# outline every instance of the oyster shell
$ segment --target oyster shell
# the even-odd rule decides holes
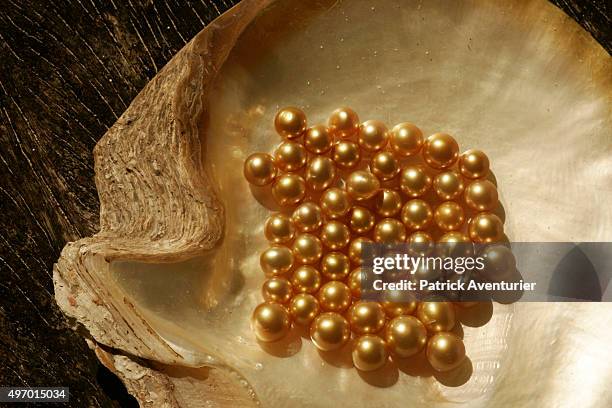
[[[488,153],[500,184],[500,198],[507,212],[506,232],[515,241],[609,241],[612,237],[610,174],[612,151],[610,97],[611,93],[610,58],[577,24],[545,1],[389,1],[381,4],[362,0],[317,2],[245,0],[202,31],[152,80],[95,148],[96,181],[101,203],[100,233],[66,246],[54,270],[56,300],[65,313],[79,323],[102,362],[119,375],[143,406],[330,406],[340,400],[352,406],[398,406],[408,403],[442,407],[470,402],[470,406],[524,405],[536,401],[539,406],[608,406],[612,399],[603,389],[612,377],[610,343],[612,320],[609,304],[567,303],[496,305],[480,317],[490,323],[464,332],[471,367],[451,378],[409,366],[375,377],[361,375],[341,359],[321,358],[311,343],[296,334],[276,345],[258,345],[249,327],[250,312],[258,302],[262,278],[257,256],[265,245],[262,229],[267,210],[253,199],[240,170],[249,152],[270,150],[278,141],[270,122],[279,105],[302,105],[311,123],[322,122],[335,107],[350,103],[363,119],[378,118],[390,124],[407,120],[417,123],[427,133],[440,129],[455,135],[462,148],[478,147]]]

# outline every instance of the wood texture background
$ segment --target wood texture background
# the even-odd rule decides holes
[[[123,112],[138,92],[177,51],[210,21],[235,4],[238,0],[71,0],[62,1],[31,0],[1,0],[0,5],[0,386],[68,386],[71,390],[71,406],[84,407],[130,406],[134,404],[118,380],[102,368],[83,340],[59,311],[53,300],[52,267],[65,243],[95,233],[98,228],[98,202],[93,177],[92,149],[97,141]],[[612,50],[610,12],[604,0],[553,0],[563,9],[593,34],[608,51]]]

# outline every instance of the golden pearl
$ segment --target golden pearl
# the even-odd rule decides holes
[[[295,107],[286,107],[278,111],[274,119],[274,125],[278,134],[289,139],[299,138],[306,129],[306,116],[303,111]]]
[[[406,229],[404,225],[399,220],[392,218],[385,218],[376,224],[374,232],[374,241],[380,243],[397,243],[404,242],[406,238]]]
[[[446,233],[439,238],[439,242],[436,248],[440,257],[462,257],[471,256],[474,254],[472,242],[469,237],[462,233],[457,231],[452,231]]]
[[[312,232],[320,228],[322,224],[322,218],[321,209],[315,203],[307,202],[309,203],[304,203],[298,206],[293,213],[291,218],[293,223],[298,230],[302,232]]]
[[[359,146],[368,151],[374,152],[382,149],[387,143],[389,136],[387,128],[383,122],[376,120],[368,120],[362,124],[359,128],[358,142]]]
[[[451,201],[446,201],[437,207],[434,213],[434,219],[436,224],[441,230],[448,231],[459,229],[463,224],[465,220],[463,210],[461,206],[455,202]]]
[[[417,302],[412,300],[413,299],[413,295],[404,291],[396,290],[386,290],[383,295],[383,299],[381,304],[386,314],[391,317],[412,314],[416,310]]]
[[[429,362],[434,369],[441,372],[449,371],[460,366],[464,360],[466,355],[465,347],[463,341],[458,337],[451,333],[437,333],[429,339],[426,351],[426,355]]]
[[[318,261],[321,257],[323,253],[323,249],[321,241],[314,235],[307,233],[302,233],[297,236],[293,244],[293,248],[292,248],[295,259],[299,262],[305,264],[312,264]]]
[[[279,340],[287,335],[291,326],[291,322],[289,313],[282,305],[275,303],[264,303],[257,306],[254,311],[252,316],[251,323],[256,336],[260,341],[267,342],[271,342]]]
[[[479,150],[471,149],[460,155],[458,164],[461,174],[467,178],[474,179],[484,177],[488,174],[490,164],[487,155]]]
[[[294,174],[285,174],[276,179],[272,189],[272,194],[278,205],[287,206],[298,204],[304,197],[306,192],[306,184],[303,178]]]
[[[335,144],[333,149],[332,158],[338,167],[345,169],[351,169],[358,165],[361,158],[361,154],[358,145],[352,142],[346,141],[342,141]]]
[[[423,146],[423,135],[420,129],[413,124],[408,122],[404,122],[394,126],[390,133],[390,143],[393,151],[400,156],[405,157],[411,156],[417,154]]]
[[[270,216],[266,221],[264,228],[264,234],[267,240],[273,243],[277,243],[278,244],[290,242],[294,237],[295,233],[295,229],[289,217],[283,214],[278,213]]]
[[[290,314],[294,322],[299,325],[308,325],[316,318],[320,311],[320,307],[318,302],[315,297],[309,294],[303,293],[295,296],[290,302],[289,309]]]
[[[461,175],[454,171],[449,171],[438,174],[434,179],[433,184],[434,190],[439,197],[444,200],[452,200],[458,198],[464,190],[464,184]]]
[[[477,211],[493,211],[498,205],[498,194],[497,189],[494,184],[487,180],[478,180],[469,184],[465,192],[465,203],[471,208]]]
[[[417,316],[427,329],[432,332],[449,331],[455,326],[455,311],[452,303],[441,301],[427,301],[419,304],[417,311]]]
[[[354,172],[349,175],[346,184],[349,195],[357,200],[365,200],[371,198],[376,195],[380,188],[380,182],[371,172],[360,170]]]
[[[334,180],[336,173],[335,165],[330,158],[323,156],[317,156],[310,160],[309,165],[308,165],[305,178],[308,185],[313,191],[322,191],[331,185]]]
[[[355,239],[350,243],[349,248],[349,259],[355,264],[362,265],[362,255],[363,247],[361,245],[374,242],[371,239],[363,237],[358,237],[360,238]]]
[[[372,371],[380,368],[384,366],[388,358],[388,354],[385,342],[382,338],[372,335],[363,335],[355,343],[353,347],[352,354],[353,363],[358,370],[365,371]]]
[[[358,299],[361,295],[362,275],[362,270],[360,266],[351,272],[348,279],[348,285],[351,291],[353,297]]]
[[[321,234],[321,240],[325,246],[333,250],[341,249],[346,246],[349,242],[351,237],[349,229],[347,226],[337,221],[330,221],[323,226]]]
[[[350,227],[355,233],[362,234],[367,232],[371,230],[375,223],[375,218],[373,214],[367,209],[359,206],[354,206],[351,212],[349,223]]]
[[[426,163],[432,167],[438,169],[442,169],[450,167],[457,161],[459,148],[455,139],[450,135],[443,133],[437,133],[428,137],[425,141],[423,148],[423,157]]]
[[[246,158],[243,170],[244,175],[248,182],[257,186],[263,186],[272,183],[276,177],[277,171],[274,161],[271,155],[263,153],[254,153]]]
[[[262,269],[266,274],[275,275],[285,274],[290,270],[293,265],[294,259],[292,252],[287,247],[278,245],[272,245],[261,254],[260,259],[260,264]]]
[[[385,331],[385,340],[392,355],[402,358],[410,357],[418,353],[424,348],[427,343],[427,331],[424,325],[418,319],[413,316],[398,316],[391,320],[388,324]]]
[[[344,279],[349,274],[350,268],[350,263],[349,259],[345,254],[338,252],[331,252],[324,255],[321,264],[321,274],[329,279],[336,280]]]
[[[408,237],[407,242],[409,245],[408,251],[413,255],[420,256],[424,256],[429,254],[434,250],[435,244],[432,237],[427,233],[423,231],[416,231]]]
[[[315,318],[310,328],[310,335],[314,345],[319,349],[323,351],[330,351],[339,349],[346,344],[350,337],[350,327],[348,321],[343,317],[336,313],[323,313]]]
[[[345,190],[333,187],[326,190],[323,194],[320,202],[322,211],[330,218],[334,219],[342,217],[347,214],[350,209],[350,198]]]
[[[401,209],[402,205],[402,201],[401,196],[397,191],[389,189],[384,189],[376,196],[375,207],[376,213],[381,216],[386,217],[392,217],[396,215]]]
[[[500,241],[503,237],[503,223],[499,217],[492,213],[480,213],[470,220],[468,230],[471,240],[478,243],[491,243]]]
[[[264,300],[268,302],[281,303],[286,303],[291,299],[292,295],[292,285],[287,279],[278,277],[274,277],[265,281],[262,287],[262,293]]]
[[[335,110],[330,116],[328,122],[329,129],[333,136],[341,138],[347,138],[357,133],[359,129],[359,118],[356,112],[346,106]]]
[[[433,217],[432,211],[429,205],[424,201],[420,199],[414,199],[409,201],[403,206],[401,214],[402,221],[410,230],[423,230],[429,225]]]
[[[502,245],[492,245],[485,248],[482,253],[485,267],[481,273],[489,280],[496,282],[504,280],[510,280],[516,273],[516,260],[511,250]]]
[[[319,271],[313,267],[308,265],[304,265],[297,268],[294,272],[291,281],[293,287],[296,292],[303,293],[308,293],[312,294],[317,292],[319,290],[321,283],[321,277]]]
[[[352,331],[359,334],[378,333],[384,326],[386,316],[383,308],[378,302],[368,301],[358,301],[350,307],[348,314],[348,318]]]
[[[431,177],[428,175],[423,166],[416,165],[412,165],[404,168],[401,173],[400,178],[400,187],[403,192],[411,198],[415,198],[423,195],[430,189],[432,182]]]
[[[333,139],[330,133],[326,127],[322,125],[318,125],[310,128],[306,131],[304,138],[304,145],[306,150],[314,154],[322,154],[328,152],[332,147],[333,143]]]
[[[383,151],[376,154],[374,156],[371,160],[370,167],[371,172],[375,175],[381,180],[386,181],[391,179],[398,175],[401,169],[398,162],[394,157],[392,153]]]
[[[304,167],[307,161],[307,155],[305,150],[300,143],[289,141],[287,141],[280,144],[274,152],[274,156],[275,162],[279,169],[288,172],[296,171]]]
[[[322,286],[318,293],[318,297],[319,303],[323,310],[335,312],[343,312],[351,305],[351,292],[347,285],[339,281],[330,281]]]

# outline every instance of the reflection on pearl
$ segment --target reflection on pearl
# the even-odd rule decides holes
[[[375,207],[377,214],[386,217],[391,217],[396,215],[401,210],[402,204],[402,200],[400,195],[397,191],[389,189],[384,189],[376,196]]]
[[[290,316],[287,310],[279,304],[273,303],[263,303],[256,307],[253,313],[251,320],[252,327],[258,339],[264,342],[271,342],[279,340],[287,335],[291,326]]]
[[[451,201],[447,201],[437,207],[434,213],[434,220],[439,228],[444,231],[450,231],[459,229],[463,224],[465,219],[463,210],[461,206],[455,202]]]
[[[341,249],[346,246],[349,242],[351,237],[349,229],[347,226],[337,221],[330,221],[323,226],[321,234],[321,240],[325,246],[333,250]]]
[[[394,157],[392,153],[384,151],[378,153],[371,159],[370,168],[371,172],[375,175],[381,180],[386,181],[391,179],[398,175],[401,170],[397,161]]]
[[[357,144],[352,142],[346,141],[342,141],[335,144],[333,148],[332,158],[338,167],[345,169],[351,169],[355,167],[360,162],[361,156],[360,150]]]
[[[273,243],[281,244],[290,242],[293,238],[295,233],[295,229],[289,217],[283,214],[277,213],[271,215],[266,221],[264,228],[264,234],[267,240]]]
[[[469,184],[465,192],[465,203],[471,208],[477,211],[493,211],[498,205],[498,193],[494,184],[487,180],[478,180]]]
[[[359,170],[350,174],[346,183],[348,192],[351,197],[357,200],[365,200],[373,197],[379,191],[380,183],[378,179],[371,173],[367,171]]]
[[[298,206],[293,213],[291,219],[296,228],[302,232],[312,232],[320,228],[322,224],[322,217],[321,210],[315,203],[307,202],[309,203],[304,203]]]
[[[279,135],[288,139],[294,139],[300,137],[302,133],[306,130],[306,116],[303,111],[295,107],[286,107],[280,110],[279,110],[274,119],[274,126]]]
[[[437,133],[428,137],[425,141],[423,148],[423,158],[427,164],[436,169],[442,169],[450,167],[457,161],[459,148],[455,139],[450,135],[443,133]]]
[[[479,150],[472,149],[463,153],[459,158],[459,169],[462,175],[467,178],[474,179],[485,177],[488,173],[490,164],[487,155]]]
[[[365,237],[360,237],[350,242],[349,249],[349,257],[351,261],[355,264],[361,265],[363,260],[362,261],[362,256],[363,244],[371,243],[374,242],[370,239]]]
[[[503,237],[503,223],[499,217],[492,213],[488,213],[480,213],[470,220],[468,229],[470,238],[475,242],[480,243],[486,243],[499,242]]]
[[[350,337],[350,327],[348,321],[343,317],[336,313],[323,313],[316,317],[311,326],[310,331],[311,338],[315,346],[322,351],[330,351],[339,349],[345,344],[346,344]]]
[[[296,171],[302,168],[306,165],[307,157],[306,152],[301,144],[291,141],[287,141],[280,144],[274,152],[274,159],[277,166],[280,169],[287,172],[291,172]]]
[[[356,134],[359,129],[359,116],[350,108],[344,107],[335,110],[329,118],[328,123],[329,129],[333,136],[339,138],[346,138]]]
[[[361,294],[362,276],[362,270],[359,266],[350,273],[348,281],[348,285],[354,298],[360,298]]]
[[[322,156],[317,156],[310,160],[307,169],[305,178],[308,186],[315,191],[322,191],[331,185],[334,180],[336,174],[336,170],[333,162],[330,158]]]
[[[287,279],[278,277],[274,277],[265,281],[262,287],[262,295],[265,301],[269,302],[282,303],[286,303],[291,299],[292,295],[292,286]]]
[[[327,127],[321,125],[317,125],[310,128],[306,131],[304,138],[304,145],[306,150],[314,154],[322,154],[328,152],[332,147],[333,143],[333,139],[330,132],[328,131]]]
[[[380,331],[383,327],[385,322],[385,313],[383,307],[378,302],[368,301],[358,301],[351,307],[348,313],[348,318],[352,331],[359,334],[376,333]]]
[[[408,157],[417,154],[420,150],[423,144],[423,135],[420,129],[413,124],[408,122],[404,122],[393,127],[390,134],[390,143],[393,151],[401,157]]]
[[[367,209],[359,206],[354,206],[351,212],[349,223],[351,229],[356,233],[361,234],[366,233],[372,229],[375,223],[375,218],[373,214]]]
[[[405,358],[410,357],[418,353],[424,348],[427,343],[427,331],[424,325],[416,318],[412,316],[398,316],[389,322],[385,331],[385,340],[392,355],[401,358]]]
[[[410,230],[422,230],[428,227],[433,217],[432,211],[429,205],[424,201],[420,199],[415,199],[407,202],[402,209],[401,215],[402,221]]]
[[[384,366],[388,358],[387,348],[384,340],[377,336],[373,335],[364,335],[358,339],[353,347],[352,356],[353,362],[356,368],[362,371],[372,371],[380,368]]]
[[[272,194],[278,205],[287,206],[298,204],[304,197],[306,192],[306,184],[303,178],[294,174],[285,174],[276,179],[272,188]]]
[[[247,158],[244,165],[243,173],[248,182],[257,186],[263,186],[272,183],[276,177],[277,171],[273,158],[269,154],[261,153],[254,153]]]
[[[321,197],[321,208],[328,217],[333,219],[342,217],[347,214],[350,209],[350,198],[345,190],[333,187],[326,190]]]
[[[460,366],[464,360],[466,354],[465,347],[462,340],[452,333],[437,333],[429,339],[426,351],[427,358],[432,367],[436,370],[442,372],[451,370]]]
[[[294,260],[292,252],[286,247],[278,245],[272,245],[261,254],[260,259],[260,265],[263,271],[267,274],[274,275],[278,275],[286,273],[290,270],[293,265]]]
[[[402,170],[400,177],[400,189],[408,196],[414,198],[424,195],[429,189],[432,183],[431,177],[427,173],[424,167],[419,165],[413,165],[407,166]]]
[[[301,325],[308,325],[313,321],[320,312],[320,308],[318,302],[315,297],[309,294],[303,293],[295,296],[291,301],[289,307],[289,311],[292,318],[295,323]]]
[[[427,233],[423,231],[416,231],[408,237],[407,242],[409,245],[408,250],[412,255],[421,256],[425,256],[429,254],[434,250],[435,244],[432,237]]]
[[[374,232],[374,241],[381,243],[400,243],[405,241],[407,233],[406,232],[406,227],[399,220],[392,218],[385,218],[376,224]]]
[[[293,244],[293,248],[292,248],[295,259],[299,262],[305,264],[312,264],[318,261],[321,257],[323,253],[323,249],[321,241],[314,235],[307,233],[301,233],[296,238]]]
[[[382,149],[387,143],[389,136],[387,128],[383,122],[376,120],[368,120],[359,126],[358,142],[359,146],[368,151],[374,152]]]
[[[292,277],[291,282],[295,291],[301,293],[308,293],[312,294],[317,292],[319,290],[321,283],[321,277],[319,271],[313,267],[308,265],[304,265],[297,268],[294,272]]]
[[[464,183],[461,175],[454,171],[447,171],[437,175],[434,179],[433,184],[434,190],[439,197],[444,200],[452,200],[458,198],[464,190]]]
[[[455,311],[452,303],[441,301],[427,301],[419,304],[417,311],[417,316],[427,329],[432,332],[449,331],[455,326]]]
[[[331,252],[324,255],[321,264],[321,271],[322,275],[329,279],[336,280],[344,279],[349,273],[350,269],[350,263],[349,259],[345,254],[338,252]]]
[[[318,293],[318,297],[319,303],[323,310],[337,312],[342,312],[346,310],[351,303],[351,292],[347,285],[339,281],[330,281],[321,287]]]

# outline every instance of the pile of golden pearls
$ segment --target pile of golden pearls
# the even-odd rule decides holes
[[[368,242],[424,244],[463,242],[487,243],[501,241],[503,234],[503,221],[492,212],[499,206],[496,185],[488,180],[489,160],[483,152],[471,149],[459,155],[459,146],[453,137],[442,132],[424,138],[420,129],[411,123],[399,123],[390,130],[379,120],[359,121],[358,115],[350,108],[340,108],[332,113],[327,124],[308,127],[304,111],[288,106],[276,113],[274,127],[283,140],[271,154],[255,153],[246,158],[243,173],[253,189],[267,189],[280,210],[270,215],[265,223],[264,232],[270,246],[260,256],[260,264],[267,278],[262,287],[264,302],[256,307],[252,316],[252,327],[260,342],[275,342],[285,337],[293,325],[306,327],[315,346],[325,352],[333,352],[351,342],[353,363],[358,370],[369,371],[381,368],[390,359],[406,359],[424,351],[431,366],[438,371],[449,371],[461,365],[465,358],[465,349],[462,339],[454,333],[457,307],[471,307],[473,303],[453,303],[448,301],[398,302],[361,301],[361,245]]]

